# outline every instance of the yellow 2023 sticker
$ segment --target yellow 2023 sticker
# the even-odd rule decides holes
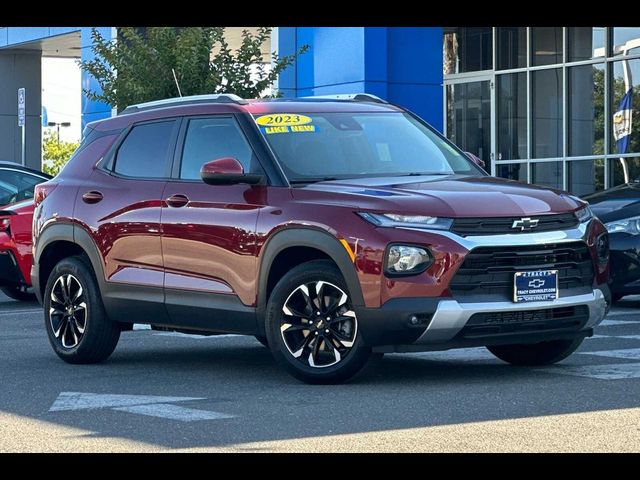
[[[295,114],[270,114],[258,117],[256,121],[260,126],[269,127],[274,127],[297,126],[308,124],[312,122],[311,118],[305,115]]]

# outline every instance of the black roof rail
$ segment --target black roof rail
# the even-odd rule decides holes
[[[153,101],[127,106],[119,115],[134,113],[168,107],[209,103],[224,103],[247,104],[246,100],[234,94],[229,94],[223,93],[221,94],[197,95],[182,97],[178,97]]]
[[[347,100],[357,102],[364,102],[375,103],[388,104],[388,102],[377,96],[367,93],[355,93],[353,94],[341,94],[325,95],[313,96],[301,97],[299,98],[313,100],[311,99],[328,100]]]

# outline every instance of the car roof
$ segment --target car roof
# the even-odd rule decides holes
[[[0,169],[5,168],[9,168],[14,170],[18,170],[23,172],[32,174],[49,179],[53,177],[43,172],[27,167],[21,165],[15,162],[7,161],[0,160]]]
[[[348,99],[319,97],[280,99],[259,99],[231,101],[221,101],[213,96],[194,96],[192,102],[181,103],[181,99],[170,99],[174,102],[165,101],[151,102],[127,108],[117,116],[93,122],[87,125],[91,129],[105,131],[121,129],[138,122],[189,115],[248,113],[254,115],[275,113],[296,113],[358,112],[366,113],[373,112],[403,112],[401,108],[383,101],[356,101]]]

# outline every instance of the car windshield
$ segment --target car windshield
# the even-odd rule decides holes
[[[308,113],[256,115],[256,121],[261,131],[276,155],[290,183],[308,183],[314,181],[372,176],[396,176],[430,174],[440,175],[451,174],[483,175],[482,171],[463,154],[432,129],[406,113],[398,112],[368,113],[346,112]]]

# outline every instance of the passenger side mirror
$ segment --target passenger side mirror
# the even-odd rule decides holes
[[[485,163],[485,162],[474,154],[470,152],[465,152],[465,155],[472,161],[477,165],[484,169],[486,164]]]
[[[258,184],[263,182],[265,176],[258,174],[246,174],[241,163],[236,158],[230,157],[225,157],[205,163],[202,167],[200,173],[202,180],[209,185],[229,185],[245,183],[252,185]]]

